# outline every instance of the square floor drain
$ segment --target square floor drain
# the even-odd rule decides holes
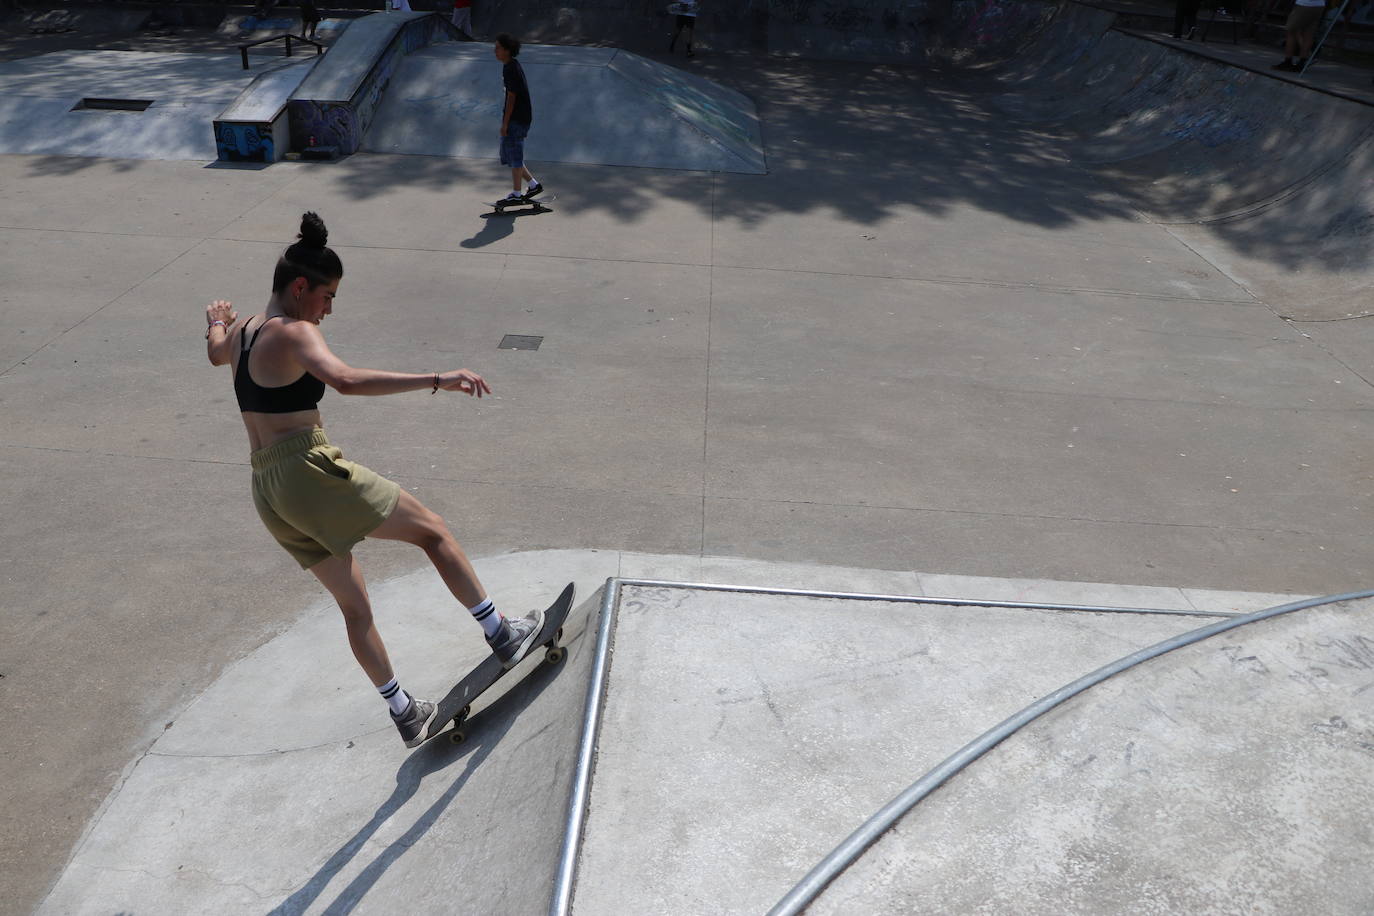
[[[538,350],[543,340],[543,336],[521,335],[506,334],[502,339],[498,348],[503,349],[530,350]]]

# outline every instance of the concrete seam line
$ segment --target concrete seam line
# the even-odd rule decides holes
[[[960,771],[1025,725],[1067,700],[1108,678],[1143,662],[1226,631],[1283,614],[1338,602],[1374,597],[1374,591],[1362,591],[1299,601],[1206,625],[1128,655],[1062,687],[1025,708],[957,751],[890,802],[857,829],[818,864],[768,912],[768,916],[794,916],[810,905],[831,882],[920,801]]]
[[[1092,613],[1124,613],[1235,618],[1242,615],[1230,612],[1179,609],[1084,605],[978,599],[840,592],[813,590],[639,579],[617,579],[619,586],[705,590],[751,594],[862,601],[973,607],[1085,612]]]
[[[610,646],[620,591],[619,578],[613,577],[606,580],[597,633],[592,670],[587,690],[579,748],[567,812],[564,835],[550,908],[550,916],[566,916],[570,910],[577,862],[585,819],[607,677]]]

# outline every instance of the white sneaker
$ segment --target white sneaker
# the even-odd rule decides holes
[[[512,191],[506,196],[505,200],[522,200],[524,196],[521,192],[517,191]]]

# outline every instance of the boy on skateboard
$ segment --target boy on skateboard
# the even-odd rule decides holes
[[[505,94],[501,127],[500,163],[511,168],[513,189],[504,200],[530,200],[542,193],[545,187],[530,173],[524,162],[524,142],[532,121],[532,108],[528,86],[523,69],[517,59],[522,44],[507,33],[496,36],[494,47],[495,58],[503,64],[503,79]],[[522,180],[529,182],[527,188],[522,194]]]

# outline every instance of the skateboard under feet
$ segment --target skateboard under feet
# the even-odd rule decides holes
[[[465,721],[471,712],[472,705],[478,697],[513,669],[505,669],[496,655],[492,653],[460,680],[438,704],[438,710],[426,735],[426,742],[445,730],[450,722],[455,726],[448,734],[451,743],[460,744],[466,739]],[[545,662],[552,665],[560,664],[567,652],[562,644],[563,626],[572,606],[575,594],[575,583],[569,583],[558,597],[545,612],[543,624],[526,656],[528,658],[543,650]]]

